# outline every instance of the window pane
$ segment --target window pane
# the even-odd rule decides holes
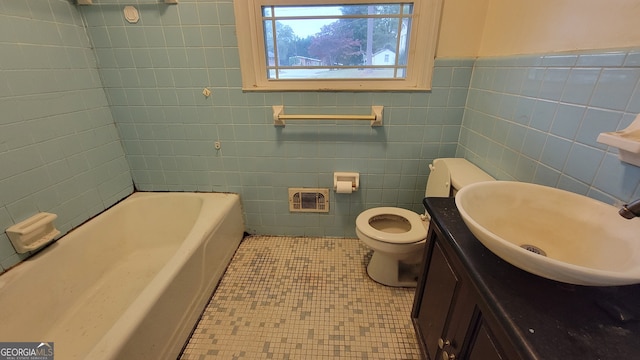
[[[266,58],[268,79],[300,79],[384,79],[405,78],[411,20],[412,4],[361,4],[360,5],[322,6],[266,6],[262,8]]]
[[[398,54],[398,64],[401,65],[406,66],[407,62],[409,47],[409,35],[411,31],[410,27],[412,22],[408,19],[404,18],[402,20],[398,45],[399,45]]]
[[[267,62],[267,66],[271,66],[275,65],[275,47],[274,49],[275,40],[273,32],[273,22],[268,20],[269,21],[264,21],[265,49],[265,53]]]
[[[340,7],[334,6],[275,6],[274,9],[274,16],[279,18],[288,17],[302,17],[306,16],[311,17],[320,17],[342,15]]]

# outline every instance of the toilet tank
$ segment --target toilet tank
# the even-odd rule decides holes
[[[478,182],[495,180],[494,178],[464,158],[442,158],[440,159],[435,159],[429,167],[431,171],[428,180],[425,193],[426,197],[449,197],[454,195],[458,190],[467,185]]]

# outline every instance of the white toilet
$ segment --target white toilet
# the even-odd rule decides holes
[[[418,268],[422,259],[429,223],[428,215],[421,215],[409,210],[393,207],[378,207],[363,211],[356,219],[356,231],[358,238],[374,251],[366,272],[374,281],[388,286],[403,287],[416,287]],[[445,158],[434,160],[429,167],[431,171],[427,183],[425,197],[445,197],[454,196],[456,191],[469,184],[484,181],[491,181],[496,180],[465,159],[459,158]]]

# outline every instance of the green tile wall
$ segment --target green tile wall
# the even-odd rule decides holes
[[[80,14],[69,1],[59,0],[16,1],[11,0],[0,0],[0,230],[0,273],[30,255],[16,253],[4,231],[9,226],[41,211],[57,213],[56,225],[64,233],[93,216],[132,192],[132,181],[119,138],[98,73],[96,61]]]
[[[464,156],[498,178],[529,181],[563,188],[615,204],[639,197],[640,168],[618,162],[616,150],[594,142],[598,132],[625,128],[640,110],[640,50],[625,50],[474,59],[436,59],[432,93],[242,93],[232,4],[231,0],[187,1],[172,6],[146,1],[134,2],[142,15],[139,24],[127,24],[122,17],[123,0],[99,0],[100,6],[76,7],[66,0],[0,1],[0,225],[4,228],[41,210],[59,213],[58,226],[65,232],[132,192],[132,179],[139,190],[178,191],[228,191],[241,193],[248,231],[260,234],[334,236],[354,236],[354,218],[364,209],[376,206],[400,206],[420,212],[430,161],[436,157]],[[331,194],[330,214],[292,214],[288,212],[287,187],[331,187],[333,171],[360,171],[361,191],[350,195]],[[369,113],[371,105],[385,105],[384,127],[375,129],[361,123],[306,122],[275,129],[271,121],[271,106],[283,104],[289,113]],[[0,272],[21,260],[4,234],[0,235]],[[205,86],[214,92],[209,99],[200,94]],[[214,150],[213,141],[221,141],[222,149]]]
[[[568,190],[617,205],[640,197],[640,168],[618,161],[617,149],[595,142],[599,133],[619,130],[627,127],[640,111],[640,53],[637,48],[611,51],[596,51],[478,59],[475,63],[462,127],[457,155],[468,158],[499,179],[533,182]]]
[[[245,211],[247,231],[260,234],[332,236],[355,236],[354,224],[356,216],[364,209],[377,206],[400,206],[421,212],[429,164],[432,158],[454,156],[471,73],[473,59],[437,60],[432,93],[242,93],[232,2],[228,1],[182,1],[176,6],[157,4],[138,5],[141,19],[136,25],[123,21],[122,6],[95,6],[81,8],[97,57],[101,76],[124,147],[136,187],[142,190],[177,191],[230,191],[240,193]],[[288,211],[287,187],[312,187],[333,188],[333,171],[358,171],[361,175],[361,190],[350,195],[330,193],[330,214],[293,214]],[[384,127],[375,129],[362,122],[292,122],[283,129],[273,126],[271,105],[284,105],[287,113],[369,114],[373,105],[384,105]],[[214,93],[206,99],[201,93],[206,86]],[[214,150],[213,141],[221,141],[221,151]]]

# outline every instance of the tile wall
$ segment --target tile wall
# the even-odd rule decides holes
[[[612,203],[639,197],[640,168],[618,162],[616,151],[594,141],[599,132],[625,128],[640,110],[640,52],[634,50],[473,59],[437,59],[432,93],[242,93],[232,4],[230,0],[194,1],[182,0],[178,6],[136,1],[142,19],[135,25],[124,22],[120,0],[99,0],[102,5],[78,7],[65,0],[14,1],[0,0],[0,187],[0,226],[4,228],[41,210],[59,213],[58,226],[65,232],[132,192],[132,177],[138,189],[150,191],[228,191],[241,193],[248,231],[259,234],[326,236],[354,236],[354,219],[364,209],[377,206],[398,206],[420,211],[430,161],[436,157],[465,156],[499,179],[530,181],[563,188]],[[348,196],[331,193],[330,214],[293,214],[288,212],[287,187],[331,187],[333,171],[360,171],[361,190]],[[384,127],[375,129],[361,123],[306,122],[275,129],[271,122],[271,106],[284,104],[289,113],[369,113],[371,105],[385,105]],[[20,261],[4,233],[0,235],[0,271]],[[201,94],[204,86],[214,91],[208,99]],[[221,141],[222,149],[214,150],[213,141]]]
[[[640,197],[640,168],[620,162],[617,157],[617,149],[595,142],[599,133],[625,129],[640,111],[640,51],[634,50],[603,51],[478,59],[475,63],[461,131],[457,155],[468,158],[499,179],[533,182],[556,187],[587,195],[611,204],[616,204]]]
[[[56,225],[64,233],[132,192],[132,181],[119,138],[97,70],[96,61],[80,14],[69,1],[59,0],[15,1],[11,0],[0,0],[0,230],[0,273],[29,255],[17,255],[3,229],[40,211],[58,213]]]
[[[232,1],[228,0],[204,1],[182,0],[179,5],[139,4],[140,22],[131,25],[122,18],[122,6],[109,5],[81,7],[96,52],[101,76],[124,147],[136,187],[141,190],[210,191],[230,191],[240,193],[245,211],[247,231],[259,234],[323,236],[355,236],[354,224],[356,216],[364,209],[381,205],[406,207],[421,212],[429,162],[434,158],[454,156],[473,63],[472,59],[437,60],[432,93],[242,93]],[[293,214],[288,211],[287,187],[314,187],[333,188],[333,171],[358,171],[361,175],[361,190],[351,195],[330,193],[330,214]],[[284,105],[287,113],[370,114],[372,105],[384,105],[384,127],[374,129],[362,122],[292,122],[283,129],[274,127],[271,105]],[[208,99],[201,94],[205,86],[213,91]],[[214,150],[214,140],[222,142],[220,151]]]

